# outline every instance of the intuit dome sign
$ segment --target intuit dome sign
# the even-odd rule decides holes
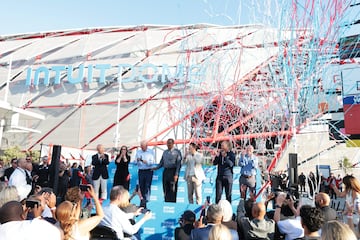
[[[36,68],[32,67],[27,68],[26,77],[26,86],[34,86],[55,84],[59,84],[63,81],[73,84],[82,83],[85,79],[89,83],[94,82],[105,83],[107,80],[117,78],[123,83],[138,81],[146,83],[160,82],[165,83],[170,81],[185,82],[193,84],[198,84],[202,82],[205,76],[206,66],[197,64],[191,65],[184,65],[180,64],[174,67],[170,67],[166,63],[159,66],[152,64],[133,65],[129,64],[119,64],[115,66],[110,64],[91,64],[87,65],[81,64],[77,66],[69,65],[41,66]]]

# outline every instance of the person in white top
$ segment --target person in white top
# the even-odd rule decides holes
[[[90,238],[90,231],[96,227],[100,222],[104,216],[102,208],[98,198],[92,186],[93,185],[88,184],[88,191],[90,195],[93,199],[95,204],[96,211],[96,215],[86,219],[80,219],[81,205],[81,201],[74,203],[69,201],[65,201],[60,204],[56,209],[56,217],[59,223],[60,227],[63,231],[64,235],[64,240],[85,240]]]
[[[189,151],[185,156],[183,163],[186,164],[186,168],[184,177],[186,182],[187,182],[188,196],[189,203],[192,204],[194,203],[193,196],[195,192],[196,202],[198,204],[202,204],[202,182],[206,179],[202,166],[203,160],[202,155],[198,152],[197,151],[197,147],[195,143],[190,143],[189,146]]]
[[[20,202],[14,201],[10,201],[3,206],[0,210],[0,236],[1,240],[30,240],[34,239],[41,240],[49,239],[54,240],[58,240],[62,239],[62,235],[58,228],[44,220],[37,218],[30,220],[23,220],[26,218],[26,214],[23,212],[23,208]]]
[[[129,204],[129,200],[130,196],[128,191],[124,187],[120,186],[116,186],[112,188],[110,195],[110,205],[105,207],[104,208],[104,212],[105,216],[101,222],[100,225],[108,227],[116,231],[118,239],[126,239],[123,234],[125,233],[129,235],[133,235],[138,232],[141,226],[148,220],[152,217],[152,213],[148,210],[141,219],[133,225],[132,225],[129,220],[136,216],[140,215],[143,208],[139,208],[136,212],[132,213],[126,213],[120,209],[122,206],[126,206]]]
[[[343,178],[343,182],[345,186],[345,190],[341,192],[339,190],[336,186],[336,184],[332,184],[331,186],[334,191],[338,197],[346,198],[345,199],[346,209],[345,213],[347,218],[347,223],[351,229],[355,232],[358,237],[360,236],[359,230],[360,223],[359,225],[360,211],[360,182],[355,177],[351,175],[348,175]],[[357,225],[356,229],[353,225]]]
[[[304,237],[304,230],[301,224],[301,219],[298,213],[297,209],[295,209],[294,202],[291,197],[287,200],[287,194],[283,192],[278,194],[275,200],[276,204],[275,206],[275,210],[273,219],[277,224],[280,234],[285,234],[285,240],[290,240]]]
[[[20,158],[18,161],[18,166],[11,175],[8,184],[10,186],[14,186],[16,187],[21,200],[25,199],[31,191],[32,187],[31,182],[32,182],[31,178],[26,170],[27,162],[25,158]]]

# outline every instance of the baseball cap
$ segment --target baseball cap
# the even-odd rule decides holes
[[[181,217],[184,221],[195,222],[195,220],[196,216],[194,212],[190,210],[186,210],[182,215]]]

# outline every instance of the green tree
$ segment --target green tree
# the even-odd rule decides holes
[[[344,157],[342,163],[342,167],[345,173],[346,174],[352,167],[353,169],[353,165],[349,159],[350,158]]]
[[[15,146],[10,148],[9,148],[4,151],[4,154],[3,159],[5,162],[9,162],[10,160],[14,158],[19,158],[24,157],[27,155],[23,152],[22,152],[19,146]]]

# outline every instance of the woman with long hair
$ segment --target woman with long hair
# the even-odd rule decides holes
[[[130,160],[130,155],[128,154],[128,150],[126,146],[122,146],[120,149],[120,153],[116,156],[115,163],[117,167],[116,170],[114,177],[113,186],[115,186],[122,185],[125,189],[129,190],[129,185],[130,177],[128,167]]]
[[[321,239],[324,240],[357,240],[357,238],[353,231],[351,230],[349,226],[336,220],[332,220],[327,222],[323,225],[321,232]]]
[[[348,175],[343,178],[343,183],[345,187],[345,190],[341,192],[339,190],[334,183],[333,185],[332,183],[331,187],[334,191],[338,197],[340,197],[345,198],[346,210],[345,212],[347,216],[348,224],[352,230],[354,230],[359,237],[359,225],[357,230],[354,229],[354,225],[358,225],[359,221],[360,205],[360,183],[355,177],[351,175]],[[355,216],[356,218],[353,217]]]
[[[56,212],[56,217],[62,230],[64,234],[64,240],[88,240],[90,236],[90,231],[98,225],[103,218],[104,214],[101,205],[97,196],[96,195],[92,186],[88,184],[88,191],[91,196],[94,200],[95,205],[96,209],[96,215],[89,218],[80,220],[81,204],[81,200],[75,203],[68,201],[63,202],[57,207]]]

